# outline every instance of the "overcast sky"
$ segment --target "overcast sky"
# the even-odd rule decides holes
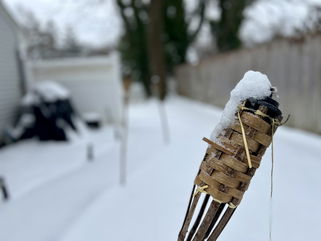
[[[40,21],[44,24],[49,20],[53,20],[60,31],[60,37],[63,36],[64,31],[68,25],[72,26],[79,40],[86,44],[95,46],[110,45],[116,44],[122,29],[121,20],[118,15],[118,10],[115,4],[115,0],[107,0],[103,1],[99,0],[3,0],[19,21],[19,16],[18,5],[33,12]],[[240,33],[242,40],[246,43],[259,43],[267,41],[271,39],[276,35],[291,36],[298,29],[303,28],[306,23],[306,19],[310,17],[309,6],[316,4],[321,5],[321,0],[257,0],[245,13],[247,18],[244,22]],[[188,8],[193,8],[196,0],[186,0],[188,4]],[[209,35],[208,30],[205,35],[200,35],[208,38]],[[213,10],[214,14],[217,15],[217,11]],[[209,10],[215,8],[214,4]]]
[[[107,44],[115,44],[121,31],[121,22],[118,16],[117,9],[114,4],[114,0],[108,0],[101,4],[99,4],[97,0],[4,0],[10,11],[12,11],[19,22],[19,15],[18,6],[28,10],[33,11],[35,15],[43,24],[50,20],[54,21],[62,35],[68,25],[72,26],[77,36],[81,42],[91,45],[96,46]]]

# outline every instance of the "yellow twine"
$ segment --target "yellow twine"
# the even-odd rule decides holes
[[[231,202],[228,203],[229,207],[230,208],[234,209],[237,208],[237,205],[236,205]]]
[[[193,196],[195,197],[198,193],[202,193],[209,194],[204,190],[210,186],[207,185],[205,185],[201,187],[199,186],[197,187],[195,192]]]
[[[244,103],[239,106],[240,111],[241,110],[247,110],[254,113],[255,114],[260,116],[263,117],[270,119],[271,121],[274,125],[275,126],[279,126],[283,125],[289,120],[290,116],[289,114],[284,122],[280,122],[280,121],[274,118],[272,118],[268,115],[259,110],[255,110],[244,106]]]
[[[270,205],[269,224],[269,240],[272,241],[272,232],[273,214],[273,187],[274,167],[274,147],[273,136],[275,131],[275,127],[285,124],[288,120],[290,116],[288,115],[287,119],[283,122],[283,123],[276,119],[271,117],[259,110],[254,110],[250,108],[245,107],[243,102],[243,104],[238,107],[242,110],[247,110],[253,112],[253,113],[262,117],[268,118],[271,120],[272,124],[272,128],[271,139],[272,137],[271,144],[271,165],[270,184]],[[243,136],[244,131],[242,127],[242,123],[240,119],[240,115],[238,111],[238,115],[240,122]],[[244,136],[243,139],[244,141]]]
[[[271,156],[272,161],[271,170],[271,177],[270,198],[270,205],[269,236],[269,240],[271,241],[272,239],[272,212],[273,208],[272,204],[273,198],[273,184],[274,162],[274,150],[273,139],[273,135],[275,131],[275,127],[278,126],[282,125],[287,122],[288,118],[289,120],[289,115],[286,120],[286,121],[282,123],[278,120],[274,118],[272,118],[266,114],[259,110],[255,110],[250,108],[245,107],[243,102],[243,104],[239,106],[240,110],[247,110],[253,112],[253,113],[262,117],[265,117],[270,119],[272,123],[272,127]],[[240,123],[243,141],[244,143],[249,168],[252,168],[252,164],[249,151],[248,145],[244,128],[240,115],[240,111],[239,111],[238,112],[238,118]],[[198,186],[194,194],[193,193],[194,198],[198,193],[202,193],[207,194],[209,193],[205,190],[209,187],[208,184],[203,186]],[[236,205],[231,202],[227,203],[229,207],[233,209],[237,207],[237,205]],[[223,202],[213,197],[213,200],[219,203],[223,203]]]
[[[272,241],[272,230],[273,212],[273,186],[274,162],[274,147],[273,136],[275,129],[275,121],[273,118],[272,125],[272,135],[271,152],[271,170],[270,179],[271,177],[270,184],[270,208],[269,225],[269,240]]]
[[[202,193],[207,194],[209,193],[204,189],[206,189],[210,186],[206,185],[203,185],[205,186],[198,186],[196,189],[195,193],[193,195],[194,198],[198,193]],[[233,209],[237,207],[237,205],[236,205],[231,202],[230,202],[228,203],[227,203],[230,209],[231,208]],[[222,204],[223,202],[218,199],[217,199],[213,197],[212,197],[215,202]]]
[[[248,145],[245,132],[242,121],[240,116],[240,112],[238,110],[238,118],[240,123],[242,134],[242,136],[245,148],[247,158],[248,162],[249,168],[252,168],[252,164],[249,151]]]
[[[275,127],[280,126],[286,123],[290,117],[290,114],[284,122],[280,122],[278,119],[272,118],[266,114],[259,110],[254,110],[250,108],[245,107],[243,102],[243,104],[238,107],[242,110],[247,110],[252,112],[257,115],[268,118],[271,120],[272,124],[272,128],[271,139],[272,137],[271,144],[271,165],[270,184],[270,203],[269,232],[269,240],[272,241],[272,233],[273,213],[273,192],[274,166],[274,145],[273,136],[275,131]],[[243,134],[242,124],[240,120],[241,125],[242,133]],[[239,120],[240,118],[239,114],[238,112]]]

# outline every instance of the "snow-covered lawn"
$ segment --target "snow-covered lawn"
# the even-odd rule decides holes
[[[179,97],[171,97],[166,104],[171,134],[169,145],[163,142],[156,101],[132,104],[129,109],[128,178],[126,187],[119,185],[119,142],[115,140],[110,126],[101,131],[89,133],[86,138],[81,137],[69,144],[53,143],[40,143],[36,141],[29,141],[17,144],[0,151],[0,175],[6,177],[12,199],[7,202],[0,202],[0,241],[7,241],[164,241],[175,240],[183,220],[194,178],[207,145],[201,140],[203,136],[208,137],[219,119],[220,110],[210,106]],[[273,240],[277,241],[292,240],[290,241],[317,240],[321,237],[321,210],[319,206],[321,199],[320,185],[321,181],[321,137],[281,126],[275,137],[275,166],[273,228]],[[269,150],[262,161],[262,165],[256,174],[240,206],[221,236],[220,241],[261,241],[268,240],[269,198],[269,180],[271,159]],[[88,137],[94,144],[95,160],[90,163],[86,161],[86,149]]]

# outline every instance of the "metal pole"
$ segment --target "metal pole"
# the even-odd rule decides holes
[[[126,185],[127,179],[127,158],[128,138],[128,109],[129,95],[128,91],[126,91],[124,100],[122,117],[121,130],[121,135],[120,154],[120,184],[122,185]]]
[[[162,131],[163,135],[164,141],[167,145],[170,141],[170,134],[169,125],[168,121],[167,114],[165,107],[164,101],[159,101],[158,104],[159,113],[161,124]]]
[[[87,160],[88,162],[92,162],[94,159],[94,150],[93,143],[89,142],[87,145]]]

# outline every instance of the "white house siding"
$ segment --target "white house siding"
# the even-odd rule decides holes
[[[20,99],[21,93],[18,64],[16,56],[17,51],[16,50],[16,39],[15,30],[13,25],[8,18],[6,14],[0,4],[0,140],[2,133],[3,129],[10,124],[13,118]]]

